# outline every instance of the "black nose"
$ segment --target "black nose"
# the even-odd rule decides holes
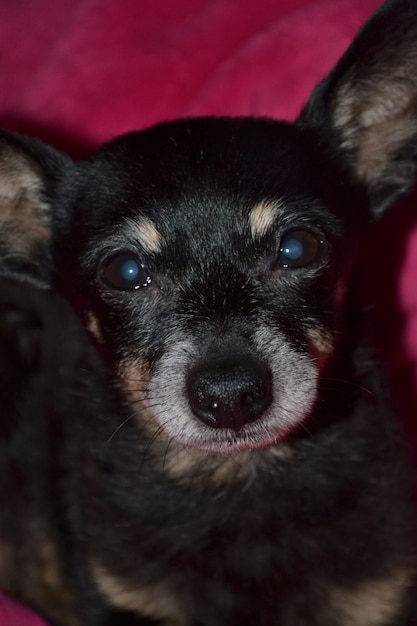
[[[252,357],[246,357],[224,360],[216,360],[199,363],[189,374],[187,380],[187,388],[189,404],[195,416],[208,425],[214,428],[229,428],[237,431],[247,424],[258,420],[272,402],[272,385],[270,369],[263,363]]]

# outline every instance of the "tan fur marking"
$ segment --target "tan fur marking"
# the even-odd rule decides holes
[[[180,626],[184,623],[181,619],[182,612],[178,600],[170,589],[168,584],[160,583],[152,587],[137,587],[132,585],[132,582],[127,582],[113,574],[96,561],[92,562],[92,569],[93,577],[99,589],[111,604],[119,609],[133,611],[157,620],[163,620],[164,626]]]
[[[41,575],[37,581],[38,587],[36,590],[35,605],[40,607],[43,612],[58,623],[64,623],[68,626],[80,626],[74,611],[74,599],[70,590],[64,581],[56,548],[51,541],[45,541],[42,547],[41,556],[43,569]]]
[[[255,239],[263,236],[272,228],[280,208],[280,204],[269,200],[263,200],[250,211],[249,218],[251,232],[253,239]]]
[[[164,242],[163,238],[152,221],[146,218],[140,218],[136,221],[129,221],[133,227],[134,231],[133,231],[144,251],[148,253],[159,253]]]
[[[378,67],[386,68],[383,74],[375,69],[373,76],[369,77],[366,72],[366,64],[362,67],[355,67],[348,73],[335,98],[333,111],[335,127],[342,132],[342,145],[354,153],[354,162],[358,175],[370,184],[384,176],[389,163],[399,150],[417,134],[417,121],[415,117],[417,82],[415,77],[417,61],[414,43],[404,41],[394,47],[387,46],[378,62]]]
[[[329,358],[334,350],[334,339],[330,333],[330,332],[323,328],[316,328],[314,329],[310,329],[307,334],[309,341],[309,351],[315,365],[319,371],[323,370],[327,363]]]
[[[387,165],[390,161],[406,142],[412,139],[417,133],[417,121],[411,118],[400,122],[396,120],[389,121],[380,124],[371,131],[369,130],[364,131],[361,145],[357,153],[358,163],[358,175],[371,183],[385,174]]]
[[[68,626],[81,626],[75,614],[74,599],[70,590],[64,578],[56,546],[51,540],[45,538],[46,530],[40,521],[28,520],[23,538],[23,544],[19,545],[4,544],[0,542],[1,557],[0,568],[0,585],[2,590],[38,611],[54,622]]]
[[[338,590],[333,593],[332,603],[340,613],[338,626],[383,626],[391,622],[398,615],[404,600],[404,596],[411,582],[412,575],[408,572],[400,572],[388,579],[376,581],[369,581],[354,590]]]
[[[99,343],[103,343],[103,339],[102,336],[99,322],[97,317],[90,311],[87,314],[87,329]]]
[[[172,441],[164,450],[163,468],[166,475],[175,480],[190,482],[194,480],[203,480],[220,489],[236,481],[242,484],[247,484],[256,478],[259,469],[265,469],[277,463],[290,462],[293,457],[292,449],[284,443],[259,450],[250,450],[234,453],[230,455],[210,454],[194,449],[185,448]]]
[[[316,351],[323,355],[329,356],[333,352],[334,346],[333,338],[331,334],[326,329],[320,328],[310,329],[308,332],[308,336]]]
[[[209,455],[202,451],[189,449],[178,445],[170,445],[164,459],[164,472],[171,478],[175,480],[192,482],[194,476],[198,480],[206,480],[218,487],[224,486],[236,479],[250,477],[253,470],[251,464],[251,452],[244,452],[222,457],[215,455]]]
[[[42,182],[41,175],[36,166],[23,156],[18,156],[6,149],[0,155],[0,233],[2,242],[7,244],[8,248],[5,253],[11,257],[34,261],[35,247],[38,242],[47,242],[50,238],[50,222],[49,205],[42,199]]]
[[[123,386],[127,394],[127,397],[136,409],[136,417],[144,428],[152,435],[154,435],[154,420],[150,417],[150,413],[146,407],[147,386],[149,381],[149,372],[147,364],[137,359],[123,363],[119,368],[118,373]]]

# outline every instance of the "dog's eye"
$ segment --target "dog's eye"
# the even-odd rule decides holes
[[[324,240],[316,233],[302,229],[294,229],[285,234],[281,241],[277,263],[280,268],[300,268],[308,265],[317,259],[321,253],[324,245]]]
[[[120,290],[132,290],[147,286],[153,281],[147,268],[134,254],[128,253],[120,253],[113,256],[102,264],[101,274],[101,278],[107,285]]]

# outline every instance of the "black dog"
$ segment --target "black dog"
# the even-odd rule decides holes
[[[0,170],[3,211],[0,217],[2,269],[50,285],[72,303],[99,349],[100,359],[77,324],[73,328],[58,311],[45,319],[41,336],[46,345],[61,343],[66,351],[41,362],[18,355],[30,383],[23,410],[11,387],[5,421],[30,433],[35,419],[46,438],[35,451],[48,484],[39,481],[35,518],[53,495],[53,509],[44,527],[51,528],[53,561],[60,564],[59,580],[68,585],[74,597],[74,612],[83,626],[156,622],[169,626],[400,626],[417,623],[412,604],[415,591],[415,519],[405,451],[372,335],[372,311],[363,305],[351,277],[359,233],[413,186],[417,145],[417,1],[391,0],[369,21],[330,76],[319,85],[295,125],[263,119],[196,119],[167,123],[117,139],[80,165],[45,145],[4,132],[1,139]],[[55,370],[66,366],[73,345],[89,363],[84,381],[73,361],[63,388]],[[37,319],[53,296],[40,290]],[[71,623],[63,603],[63,617],[50,611],[57,621]],[[22,354],[17,331],[12,352]],[[19,592],[39,608],[47,604]],[[18,426],[12,418],[18,404]],[[26,398],[26,384],[17,395]]]
[[[72,520],[68,519],[78,511],[79,502],[72,504],[72,499],[79,490],[75,485],[80,476],[76,468],[81,466],[85,447],[89,445],[87,433],[83,433],[84,423],[94,423],[99,413],[101,417],[114,410],[107,373],[84,330],[69,305],[38,286],[2,278],[0,284],[0,396],[2,400],[0,430],[0,497],[2,504],[0,515],[0,585],[11,594],[24,600],[60,624],[75,624],[74,601],[65,575],[71,572],[61,565],[66,550],[72,555]],[[117,415],[122,409],[121,403],[117,408]]]

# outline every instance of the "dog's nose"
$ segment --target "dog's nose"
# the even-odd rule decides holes
[[[272,383],[270,370],[264,363],[252,357],[246,357],[229,360],[216,360],[199,364],[189,373],[187,380],[187,390],[189,403],[194,415],[206,424],[214,428],[231,429],[237,431],[247,424],[258,420],[272,402]]]

